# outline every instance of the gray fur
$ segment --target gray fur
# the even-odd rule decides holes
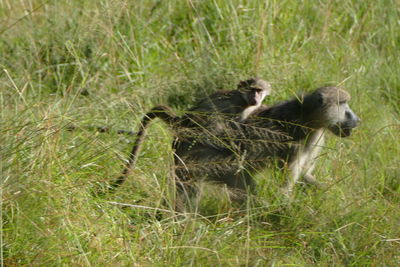
[[[244,190],[248,188],[252,189],[254,185],[252,175],[267,167],[269,162],[278,160],[289,168],[292,174],[284,190],[285,194],[290,195],[294,185],[302,174],[308,182],[315,182],[312,171],[327,129],[336,135],[345,137],[351,134],[352,129],[356,127],[360,120],[348,106],[349,94],[341,88],[335,87],[322,87],[309,94],[302,95],[299,99],[295,99],[278,104],[268,108],[262,107],[252,116],[243,123],[232,120],[225,121],[223,127],[224,131],[213,139],[206,135],[199,133],[191,135],[185,138],[178,138],[173,145],[175,152],[176,176],[179,194],[188,190],[184,187],[192,181],[205,180],[223,183],[232,188]]]

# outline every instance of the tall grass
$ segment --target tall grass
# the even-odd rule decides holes
[[[0,5],[0,61],[2,236],[2,263],[6,266],[190,266],[268,266],[297,265],[396,266],[400,264],[400,141],[400,57],[399,4],[395,0],[337,1],[221,1],[156,1],[63,1],[1,0]],[[268,171],[257,176],[257,194],[246,210],[237,210],[221,196],[203,197],[200,213],[174,216],[168,206],[169,170],[171,166],[170,131],[161,122],[153,125],[139,161],[127,184],[107,199],[94,196],[93,191],[118,175],[130,147],[131,137],[95,133],[84,126],[107,125],[116,128],[135,129],[142,115],[154,104],[165,103],[183,111],[198,97],[221,88],[233,89],[239,80],[251,76],[260,76],[272,83],[275,93],[267,102],[271,103],[292,97],[298,92],[310,90],[326,84],[339,84],[352,94],[351,106],[362,119],[362,124],[350,138],[341,140],[331,136],[314,172],[324,185],[322,189],[297,188],[295,204],[288,206],[282,205],[279,189],[284,179],[281,174]],[[72,133],[65,130],[70,122],[82,128]],[[222,192],[219,187],[206,190]]]

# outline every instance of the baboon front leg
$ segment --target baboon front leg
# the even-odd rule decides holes
[[[302,175],[306,183],[313,184],[317,184],[316,180],[312,173],[315,167],[315,163],[317,158],[324,143],[324,135],[323,131],[319,131],[314,133],[308,138],[307,142],[304,147],[299,148],[297,153],[293,159],[289,164],[289,168],[291,172],[291,176],[289,181],[284,191],[287,196],[291,195],[295,184]]]
[[[309,148],[307,159],[305,160],[302,172],[304,173],[303,178],[306,183],[313,185],[319,185],[318,181],[316,179],[312,173],[313,173],[315,166],[316,161],[320,153],[322,147],[324,143],[324,137],[323,132],[319,132],[321,133],[317,133],[313,141],[314,141],[312,145]]]
[[[294,186],[299,179],[303,170],[303,168],[307,159],[306,155],[301,154],[300,152],[291,163],[290,161],[288,168],[289,166],[290,175],[289,179],[286,185],[283,190],[284,195],[287,197],[291,197],[293,192]]]
[[[310,184],[317,184],[316,178],[315,178],[313,174],[312,174],[315,167],[315,159],[307,157],[307,158],[304,163],[304,166],[302,166],[300,175],[302,179],[305,183]]]
[[[314,175],[312,173],[315,167],[315,164],[311,164],[313,165],[308,169],[306,171],[303,176],[304,181],[308,184],[313,185],[319,185],[319,183],[316,179]]]

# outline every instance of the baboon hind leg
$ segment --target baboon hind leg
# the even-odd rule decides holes
[[[246,203],[250,194],[254,192],[255,186],[254,180],[250,174],[245,170],[239,171],[232,171],[218,177],[214,177],[217,181],[226,185],[227,187],[230,200],[231,201],[241,205]]]

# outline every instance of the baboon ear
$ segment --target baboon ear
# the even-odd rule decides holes
[[[302,95],[302,99],[304,99],[299,101],[302,102],[304,107],[306,107],[312,110],[318,109],[322,108],[325,103],[325,99],[323,94],[320,93],[322,92],[317,91],[313,93],[308,95]]]
[[[247,81],[240,81],[238,84],[237,89],[241,89],[247,87]]]
[[[251,79],[245,80],[240,81],[237,87],[238,90],[243,89],[248,87],[256,81],[252,78]]]

